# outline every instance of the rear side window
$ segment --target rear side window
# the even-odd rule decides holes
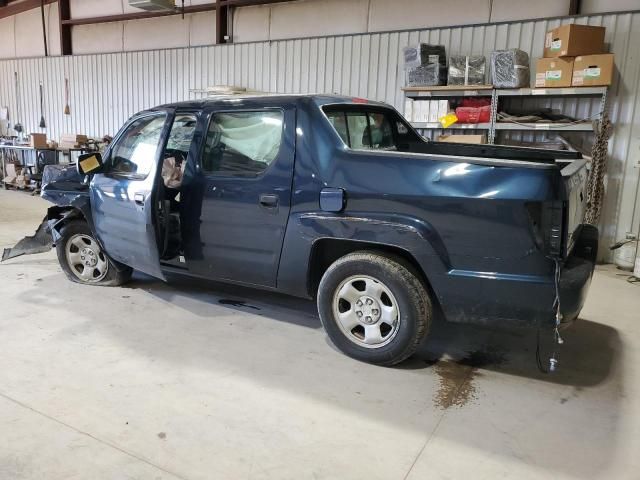
[[[213,115],[208,132],[202,162],[202,167],[205,172],[213,174],[239,176],[256,176],[264,172],[277,157],[282,142],[284,117],[282,111],[257,111],[255,112],[219,113]]]
[[[361,111],[346,111],[333,110],[325,112],[331,124],[346,145],[353,149],[372,149],[395,150],[396,148],[391,122],[386,114],[381,112]]]

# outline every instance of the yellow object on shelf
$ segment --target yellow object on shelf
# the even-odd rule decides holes
[[[452,125],[458,121],[458,118],[455,113],[451,112],[439,118],[439,121],[443,127],[443,128],[447,128]]]

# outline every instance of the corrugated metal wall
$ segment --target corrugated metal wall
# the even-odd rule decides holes
[[[199,97],[189,91],[217,84],[233,84],[264,91],[288,93],[332,92],[386,101],[401,109],[403,74],[399,61],[402,47],[419,42],[444,44],[449,54],[488,54],[495,49],[519,47],[535,58],[542,55],[545,31],[567,22],[567,18],[504,24],[341,36],[141,52],[0,61],[0,104],[9,106],[12,117],[16,121],[16,102],[14,72],[18,74],[20,89],[20,119],[27,132],[39,132],[40,111],[37,86],[43,81],[47,135],[55,139],[65,132],[80,132],[95,136],[114,133],[129,116],[140,110],[160,104]],[[607,244],[629,231],[638,231],[640,212],[637,186],[639,169],[634,166],[640,158],[640,50],[640,12],[576,18],[568,21],[607,27],[607,42],[615,55],[619,74],[611,90],[610,111],[616,128],[610,144],[611,160],[608,171],[607,197],[603,225],[603,243]],[[65,78],[70,78],[72,116],[63,116]],[[579,116],[593,108],[568,104],[566,109]]]

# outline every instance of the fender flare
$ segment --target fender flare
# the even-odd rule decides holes
[[[60,238],[62,228],[71,221],[78,219],[85,221],[89,226],[94,236],[103,247],[99,239],[96,234],[95,228],[89,209],[89,215],[87,215],[86,210],[78,207],[79,206],[53,206],[48,209],[47,212],[48,227],[53,237],[54,245]]]
[[[421,219],[410,216],[387,213],[352,212],[348,215],[339,215],[326,213],[306,212],[299,214],[293,214],[288,225],[278,271],[278,288],[297,296],[308,296],[308,283],[310,276],[310,261],[314,246],[319,240],[328,239],[365,243],[374,247],[393,247],[406,252],[413,257],[437,295],[438,291],[438,279],[451,269],[451,261],[447,250],[439,234],[431,224]]]
[[[97,234],[93,220],[88,199],[84,203],[79,202],[78,205],[70,206],[54,206],[49,208],[47,212],[48,227],[53,238],[53,245],[55,246],[57,241],[61,238],[61,232],[65,225],[74,220],[79,219],[85,221],[88,225],[94,237],[104,252],[106,251],[102,242]],[[123,271],[129,267],[109,257],[109,259],[118,271]]]

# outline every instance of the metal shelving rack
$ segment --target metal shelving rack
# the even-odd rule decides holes
[[[484,86],[411,87],[403,88],[405,97],[415,100],[423,100],[435,98],[447,98],[476,97],[480,96],[491,97],[491,115],[489,123],[471,124],[455,124],[445,129],[438,123],[431,123],[411,122],[415,129],[460,130],[486,130],[488,134],[488,143],[493,144],[496,138],[496,132],[508,130],[515,131],[559,131],[588,132],[593,131],[593,122],[565,123],[552,122],[546,123],[540,122],[532,123],[498,122],[498,108],[500,97],[586,97],[595,98],[600,97],[600,114],[595,120],[599,121],[604,110],[605,112],[608,88],[604,87],[539,88],[499,89],[483,85]]]

